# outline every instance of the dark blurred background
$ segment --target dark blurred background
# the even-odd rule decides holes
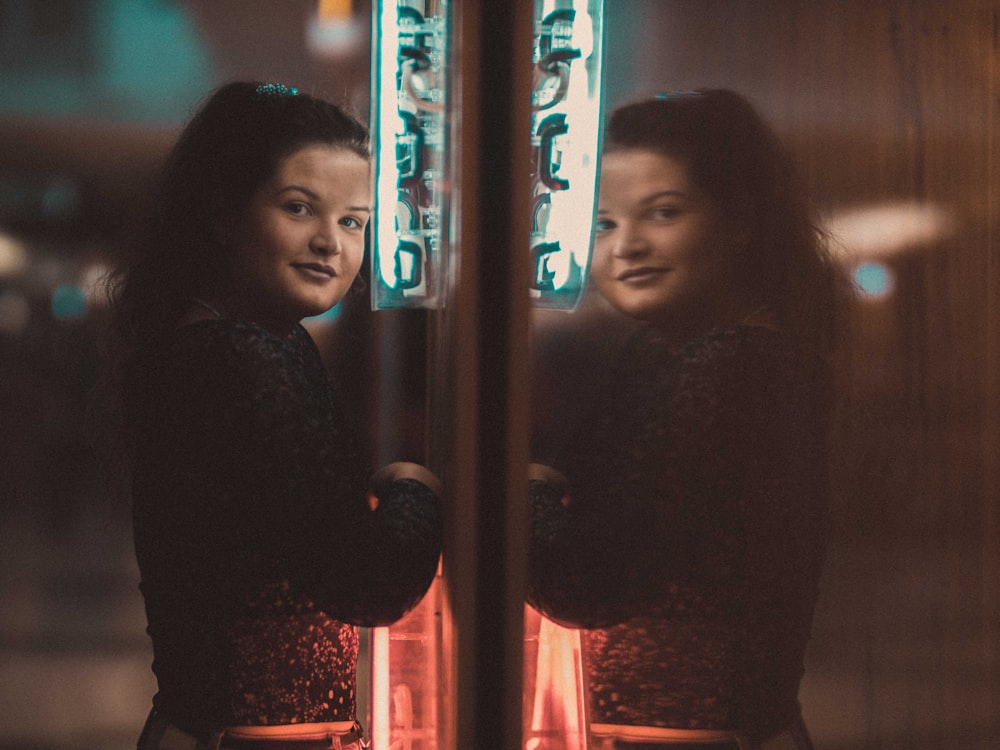
[[[233,78],[281,81],[344,103],[367,117],[370,9],[362,2],[319,4],[310,0],[172,2],[168,0],[0,0],[0,425],[4,426],[0,449],[0,747],[4,750],[123,749],[133,747],[155,689],[132,549],[127,504],[110,496],[93,449],[93,390],[99,379],[100,333],[104,315],[99,279],[120,255],[158,164],[186,119],[213,87]],[[320,319],[312,325],[327,354],[336,335],[338,321]]]
[[[987,0],[607,0],[607,103],[667,90],[717,85],[737,89],[756,103],[793,150],[827,221],[843,271],[860,285],[850,349],[841,362],[843,400],[835,440],[836,528],[801,698],[819,749],[1000,748],[1000,267],[997,172],[1000,2]],[[98,279],[118,256],[156,165],[187,117],[211,88],[234,77],[282,81],[368,111],[370,5],[305,0],[0,0],[0,499],[0,750],[123,750],[133,745],[154,688],[125,506],[109,498],[90,445],[89,397],[99,375],[98,338],[103,315]],[[599,366],[615,322],[591,301],[575,314],[535,314],[540,372],[581,359]],[[361,300],[341,318],[310,322],[326,356],[349,344],[391,367],[394,349],[372,349],[355,335],[365,325],[392,329],[388,312],[372,317]],[[539,398],[539,415],[555,411]]]

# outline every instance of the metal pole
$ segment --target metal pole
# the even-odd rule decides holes
[[[453,40],[458,62],[453,77],[451,135],[454,142],[451,228],[454,245],[448,301],[439,316],[436,349],[443,359],[436,367],[448,392],[436,397],[451,404],[436,430],[442,445],[449,504],[445,557],[445,671],[449,675],[443,722],[444,747],[465,750],[514,750],[521,747],[524,591],[527,532],[526,478],[528,431],[528,270],[531,55],[533,3],[462,0],[454,5]]]

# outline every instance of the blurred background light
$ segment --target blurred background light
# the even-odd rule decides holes
[[[359,51],[368,41],[366,30],[368,19],[363,24],[361,19],[354,15],[353,0],[320,0],[316,13],[308,22],[307,41],[310,52],[323,57],[335,57],[352,55]]]
[[[826,222],[825,227],[833,239],[833,251],[840,257],[853,260],[886,258],[928,247],[940,242],[953,234],[955,222],[953,215],[941,206],[922,202],[898,202],[849,209],[835,213]]]
[[[108,301],[106,283],[110,270],[104,263],[96,262],[85,266],[80,275],[80,286],[84,291],[87,308],[100,307],[106,305]]]
[[[28,254],[23,244],[12,236],[0,232],[0,279],[14,277],[22,273],[28,265]]]
[[[63,320],[81,318],[87,313],[87,295],[83,288],[75,284],[61,284],[54,290],[51,300],[51,310],[54,317]]]
[[[889,296],[895,289],[895,276],[892,270],[882,263],[870,262],[857,265],[853,271],[853,278],[857,288],[863,296],[872,299],[879,299]]]
[[[187,118],[193,94],[206,90],[214,80],[215,66],[208,44],[185,4],[150,0],[81,0],[46,3],[9,0],[0,4],[0,86],[4,93],[0,110],[32,115],[176,122]]]

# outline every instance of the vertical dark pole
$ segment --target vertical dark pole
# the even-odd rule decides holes
[[[479,493],[477,588],[480,594],[476,615],[477,649],[477,723],[474,747],[513,750],[521,745],[524,592],[527,420],[523,393],[526,384],[522,368],[527,328],[528,283],[524,271],[528,265],[528,135],[530,127],[528,74],[530,59],[531,14],[516,13],[517,2],[497,13],[498,3],[482,2],[477,30],[479,35],[477,172],[478,212],[476,285],[479,295]]]
[[[458,61],[453,77],[451,135],[457,146],[453,155],[451,284],[440,334],[448,352],[445,366],[450,416],[445,421],[445,476],[450,502],[445,559],[446,596],[445,647],[450,649],[450,695],[445,697],[455,714],[445,718],[444,748],[459,750],[514,750],[521,746],[524,580],[527,531],[526,476],[527,453],[528,239],[529,227],[530,75],[533,5],[530,1],[463,0],[454,3],[453,39]]]

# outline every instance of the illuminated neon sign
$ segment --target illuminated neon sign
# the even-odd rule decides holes
[[[445,174],[448,52],[448,2],[441,0],[381,0],[375,8],[373,91],[376,207],[372,230],[372,305],[374,309],[439,306],[445,269],[443,244],[446,198],[441,188]]]
[[[376,211],[372,227],[372,304],[374,309],[441,307],[448,256],[446,157],[448,145],[449,4],[447,0],[380,0],[374,10],[373,133],[375,144]],[[530,298],[538,307],[574,310],[584,290],[590,262],[601,128],[603,0],[535,0],[532,105],[532,224],[529,242],[531,270]]]

